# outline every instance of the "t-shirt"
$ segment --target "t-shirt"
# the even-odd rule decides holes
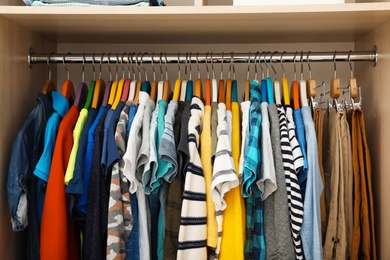
[[[261,166],[262,164],[261,171],[261,179],[256,183],[262,193],[262,201],[266,200],[268,196],[274,192],[277,188],[274,160],[272,151],[272,147],[270,133],[270,127],[268,113],[268,102],[261,102],[261,112],[262,116],[261,127],[261,143],[262,155]]]
[[[107,231],[108,205],[109,194],[105,181],[101,166],[101,154],[104,134],[103,129],[106,116],[112,105],[107,105],[104,112],[100,118],[94,134],[94,141],[90,174],[89,187],[88,186],[87,209],[85,233],[83,237],[83,250],[86,256],[90,257],[92,259],[103,259],[106,255]]]
[[[83,192],[80,196],[78,203],[78,210],[84,214],[85,215],[86,215],[87,209],[87,204],[89,184],[91,167],[92,163],[92,157],[94,142],[94,134],[98,123],[103,114],[106,110],[106,106],[101,106],[97,115],[87,134],[87,141],[84,162],[84,167],[83,172],[84,170],[83,181]]]
[[[80,137],[85,123],[88,116],[88,110],[84,108],[80,111],[80,113],[74,129],[73,132],[73,145],[68,164],[64,180],[64,181],[67,186],[69,182],[73,177],[74,171],[77,152],[78,150]]]
[[[70,215],[72,220],[85,220],[85,214],[80,211],[77,206],[81,195],[84,191],[84,161],[86,150],[87,143],[88,139],[88,132],[96,117],[98,112],[95,108],[90,108],[88,112],[88,116],[80,136],[79,145],[77,152],[75,165],[73,177],[69,182],[66,188],[66,193],[70,195],[71,197],[70,211]]]
[[[306,187],[306,183],[308,167],[307,152],[306,143],[305,128],[302,115],[301,109],[295,109],[294,112],[294,119],[296,127],[296,136],[298,140],[303,156],[304,160],[304,167],[299,170],[298,174],[298,178],[303,196],[303,198],[305,193]]]
[[[124,259],[126,250],[126,245],[133,226],[133,218],[131,210],[131,206],[130,195],[128,187],[128,180],[124,177],[123,170],[124,163],[122,157],[124,155],[126,148],[126,130],[128,122],[128,116],[129,108],[131,103],[127,102],[120,114],[119,121],[116,127],[116,134],[115,132],[117,148],[120,158],[112,167],[108,216],[107,239],[107,244],[106,259],[115,259],[119,258]]]
[[[179,234],[177,259],[189,259],[187,260],[207,259],[207,215],[206,196],[205,183],[200,156],[198,151],[201,128],[201,123],[203,119],[203,114],[204,106],[201,100],[197,97],[193,97],[191,107],[191,116],[188,125],[188,141],[190,156],[190,160],[187,167],[181,214],[181,221]]]
[[[80,259],[80,237],[78,228],[75,222],[70,220],[69,213],[70,198],[65,193],[64,177],[73,143],[72,133],[78,117],[79,112],[77,106],[72,106],[67,114],[63,119],[59,127],[56,143],[53,155],[53,162],[50,171],[46,192],[46,196],[43,210],[41,228],[41,236],[40,253],[41,259]]]

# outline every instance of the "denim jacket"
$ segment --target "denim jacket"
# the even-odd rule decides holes
[[[8,201],[11,216],[12,228],[15,231],[20,231],[26,228],[28,225],[27,205],[31,195],[29,192],[32,180],[33,171],[40,157],[43,150],[43,146],[46,123],[48,119],[54,111],[51,103],[48,97],[44,93],[39,93],[36,98],[37,99],[37,103],[35,107],[30,113],[19,132],[13,144],[9,168],[7,185]]]

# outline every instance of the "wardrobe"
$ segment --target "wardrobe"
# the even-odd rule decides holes
[[[375,67],[369,62],[353,62],[353,69],[362,93],[369,147],[371,151],[378,259],[390,259],[390,210],[389,195],[390,175],[386,172],[390,167],[390,136],[387,131],[390,126],[389,110],[390,79],[390,2],[355,3],[322,5],[264,6],[212,6],[203,1],[194,0],[193,6],[171,6],[155,8],[96,7],[82,8],[31,7],[15,6],[15,1],[0,0],[0,141],[0,254],[2,259],[21,259],[25,243],[25,235],[12,231],[7,200],[6,184],[12,143],[20,127],[35,104],[35,96],[48,78],[48,66],[59,90],[67,74],[62,64],[38,64],[29,66],[27,58],[31,49],[38,53],[73,53],[93,52],[113,55],[126,52],[193,52],[225,52],[228,57],[231,52],[275,51],[368,51],[377,46],[378,60]],[[335,68],[331,62],[313,63],[310,68],[318,84],[325,80],[328,88]],[[350,75],[349,62],[336,62],[337,74],[344,85]],[[76,87],[81,80],[81,65],[66,64]],[[238,81],[245,82],[247,65],[236,64],[236,73]],[[178,66],[168,64],[169,79],[174,82],[178,72]],[[92,66],[88,63],[84,69],[86,82],[93,78]],[[284,64],[288,76],[292,81],[294,64]],[[110,64],[114,78],[116,70],[122,73],[121,64]],[[102,64],[104,77],[108,79],[108,64]],[[214,64],[216,77],[220,76],[221,64]],[[197,66],[192,64],[192,78],[196,78]],[[308,79],[308,64],[304,63],[304,77]],[[223,70],[226,78],[230,64],[224,64]],[[301,65],[298,61],[296,65],[298,79],[300,75]],[[144,64],[151,78],[151,64]],[[279,63],[274,65],[280,74],[281,68]],[[200,71],[205,74],[205,65],[202,63]],[[95,71],[99,73],[99,64],[95,64]],[[185,65],[180,65],[183,74]],[[255,71],[251,68],[251,78]],[[154,68],[159,71],[158,65]]]

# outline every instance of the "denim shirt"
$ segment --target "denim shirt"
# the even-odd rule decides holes
[[[34,169],[43,151],[44,133],[45,133],[46,123],[54,111],[49,99],[44,93],[38,93],[37,98],[37,103],[35,107],[30,113],[19,132],[13,144],[8,174],[7,190],[8,194],[8,200],[11,216],[12,227],[14,231],[20,231],[24,229],[28,226],[27,208],[27,204],[31,194],[29,194],[30,184]]]

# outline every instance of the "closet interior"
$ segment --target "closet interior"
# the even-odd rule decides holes
[[[213,63],[216,78],[228,76],[231,53],[250,53],[254,59],[256,52],[269,52],[268,57],[274,53],[297,53],[296,62],[288,61],[283,64],[286,77],[291,81],[294,77],[294,65],[297,78],[309,78],[309,71],[317,81],[317,86],[323,81],[327,92],[336,69],[342,87],[346,87],[352,70],[361,89],[362,105],[365,115],[368,142],[371,155],[377,249],[379,259],[390,259],[390,250],[387,246],[390,242],[390,205],[387,198],[390,179],[386,171],[390,166],[390,138],[386,130],[390,127],[388,114],[390,103],[386,99],[390,94],[388,86],[390,82],[390,2],[286,6],[212,6],[203,1],[194,1],[194,6],[169,6],[161,8],[126,8],[110,7],[70,8],[12,6],[13,2],[2,0],[0,10],[0,84],[3,89],[0,98],[0,120],[3,124],[0,131],[0,167],[1,194],[0,198],[1,250],[4,259],[21,259],[26,238],[24,233],[12,231],[9,212],[6,187],[12,142],[27,116],[35,104],[35,96],[48,78],[49,70],[58,90],[67,76],[68,69],[70,78],[77,84],[84,77],[88,83],[100,69],[100,62],[83,64],[79,61],[75,64],[59,62],[46,64],[41,60],[40,64],[29,64],[28,60],[31,50],[37,54],[96,53],[96,55],[104,53],[104,57],[133,53],[155,53],[156,57],[163,53],[180,53],[182,58],[191,53],[193,60],[197,53],[224,53],[224,63]],[[179,65],[173,62],[164,64],[145,62],[143,66],[149,78],[153,78],[153,70],[160,78],[160,68],[166,68],[172,85],[180,72],[182,77],[191,75],[196,79],[198,71],[205,78],[208,69],[212,70],[211,63],[186,64],[183,59]],[[344,54],[344,61],[310,62],[311,71],[306,61],[300,61],[300,52],[323,52],[348,54],[349,50],[371,52],[375,45],[377,49],[377,61],[374,67],[371,61],[348,61]],[[238,62],[234,66],[239,88],[239,100],[241,102],[248,70],[250,79],[255,76],[255,65],[260,78],[261,70],[259,64]],[[108,79],[111,75],[128,73],[128,67],[120,62],[104,62],[101,66],[102,78]],[[273,64],[278,78],[282,77],[283,68],[277,60]],[[270,78],[276,76],[270,66]],[[323,91],[320,86],[317,90],[317,95]],[[262,68],[267,69],[263,62]]]

